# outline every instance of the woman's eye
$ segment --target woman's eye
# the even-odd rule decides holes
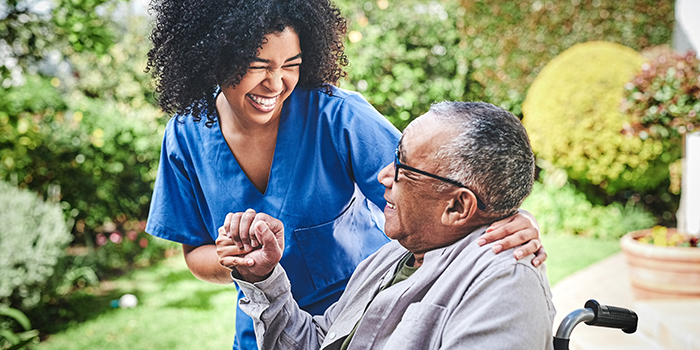
[[[283,66],[285,68],[295,68],[299,67],[301,63],[294,63],[296,64],[291,64]]]
[[[252,67],[249,67],[249,70],[253,70],[257,71],[266,69],[266,67],[261,67],[256,66]]]

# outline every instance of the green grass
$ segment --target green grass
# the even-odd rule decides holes
[[[598,239],[594,239],[570,235],[542,235],[542,242],[548,255],[546,263],[548,279],[552,286],[571,274],[620,251],[619,240]]]
[[[84,313],[92,310],[91,315],[80,322],[74,322],[56,328],[58,332],[36,346],[38,350],[86,349],[117,350],[163,349],[174,350],[211,349],[230,349],[233,341],[236,292],[233,285],[216,285],[199,281],[190,274],[181,255],[177,255],[154,267],[135,271],[128,276],[102,284],[96,295],[82,295],[77,299],[82,306],[79,312]],[[553,285],[565,277],[620,250],[618,241],[600,240],[561,235],[557,236],[543,236],[542,240],[548,254],[547,269],[549,281]],[[125,293],[138,295],[139,305],[132,309],[109,308],[110,301]]]
[[[101,300],[107,305],[94,305],[107,310],[81,323],[73,324],[66,329],[50,337],[34,348],[41,350],[84,349],[118,350],[161,349],[175,350],[180,349],[230,349],[233,344],[236,294],[234,285],[218,285],[202,282],[193,277],[188,270],[181,255],[169,259],[154,267],[136,271],[128,276],[106,284],[110,295],[118,296],[127,293],[135,294],[139,300],[138,306],[131,309],[109,308],[110,301],[95,295],[94,300]]]

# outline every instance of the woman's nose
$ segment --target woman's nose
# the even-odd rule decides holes
[[[265,81],[265,87],[274,92],[278,92],[282,90],[283,84],[283,73],[281,69],[276,69],[274,70],[270,70],[267,74]]]

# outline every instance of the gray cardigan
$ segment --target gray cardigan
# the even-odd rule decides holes
[[[550,349],[552,345],[552,323],[555,312],[548,283],[543,266],[536,268],[531,265],[532,256],[516,261],[510,250],[497,255],[490,250],[490,245],[479,247],[475,241],[485,231],[483,226],[455,244],[427,252],[423,264],[411,277],[383,291],[372,298],[383,283],[391,278],[400,259],[408,251],[395,241],[390,242],[365,260],[357,267],[339,301],[332,305],[323,315],[313,316],[300,309],[292,297],[289,280],[279,263],[269,278],[255,284],[237,281],[246,298],[240,299],[240,308],[253,318],[259,349],[338,349],[344,337],[349,334],[359,319],[362,319],[349,347],[353,349]]]

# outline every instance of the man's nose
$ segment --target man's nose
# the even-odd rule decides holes
[[[393,186],[394,176],[394,164],[390,163],[379,172],[378,177],[378,181],[383,185],[388,188],[390,188]]]

